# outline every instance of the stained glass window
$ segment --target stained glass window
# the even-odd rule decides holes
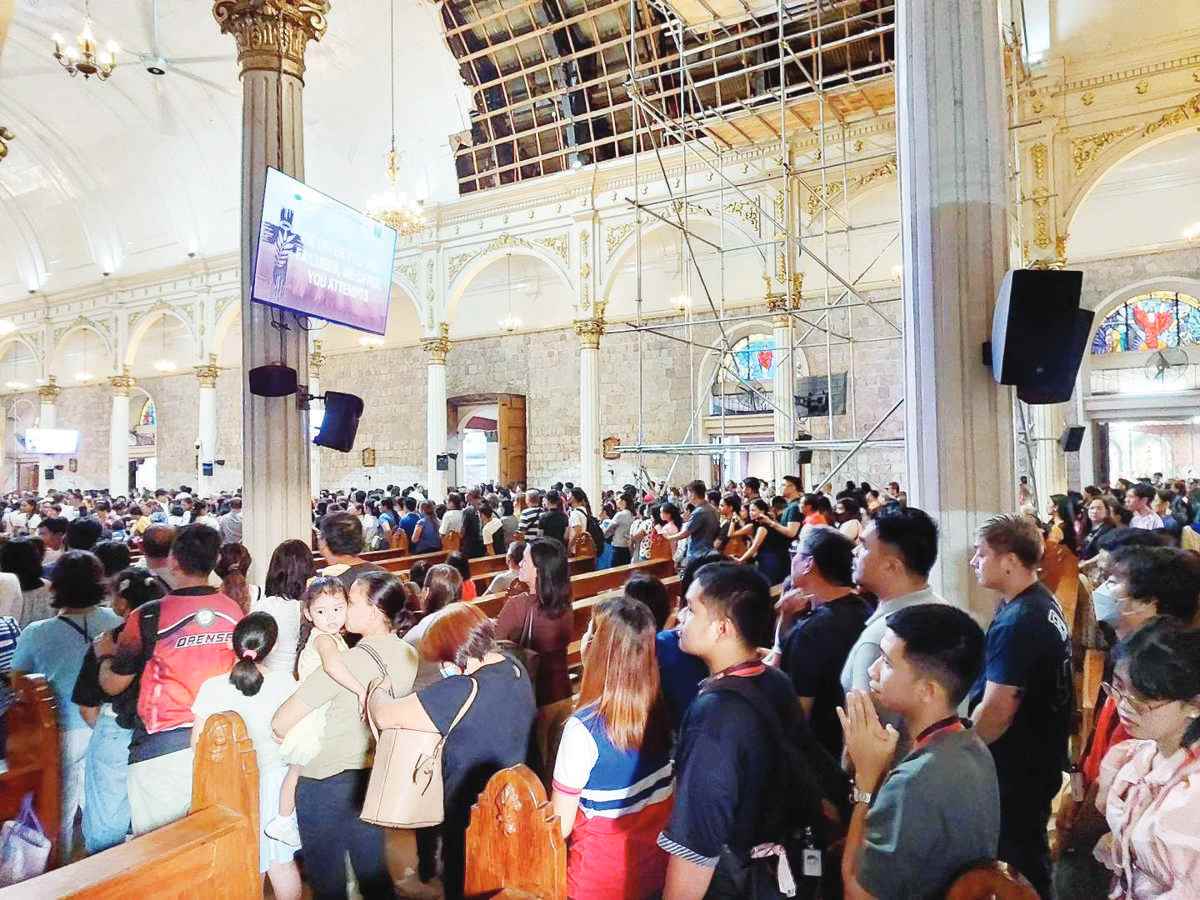
[[[1200,345],[1200,299],[1178,292],[1155,291],[1133,298],[1114,309],[1104,318],[1093,339],[1090,353],[1099,355],[1111,353],[1152,350],[1193,345]]]
[[[735,344],[732,352],[733,364],[739,376],[749,381],[762,382],[771,380],[774,376],[774,367],[776,362],[773,336],[763,334],[745,338]]]
[[[156,427],[156,408],[153,400],[147,399],[143,407],[138,425],[143,426]]]

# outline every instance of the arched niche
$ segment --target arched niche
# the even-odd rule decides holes
[[[519,330],[535,330],[567,326],[577,316],[574,289],[563,273],[540,254],[518,247],[510,247],[490,253],[474,272],[460,276],[461,289],[452,298],[447,315],[452,339],[461,339],[503,333],[502,322],[512,316],[520,321]]]
[[[707,407],[714,383],[719,384],[736,385],[739,379],[728,369],[732,368],[744,379],[748,379],[767,394],[771,395],[774,366],[787,359],[792,348],[775,346],[772,319],[766,316],[760,319],[734,323],[726,326],[725,333],[735,359],[729,359],[724,350],[708,350],[700,360],[697,382],[697,402]],[[796,348],[790,359],[798,379],[809,375],[809,365],[803,349]],[[721,373],[717,372],[718,365],[724,358],[725,364]],[[760,353],[770,354],[770,358],[757,358]]]
[[[726,220],[723,227],[717,219],[694,216],[689,220],[687,237],[678,227],[658,221],[643,228],[641,243],[641,290],[643,315],[659,315],[678,311],[672,299],[682,295],[690,297],[692,310],[709,312],[709,295],[719,310],[723,294],[726,304],[742,304],[762,298],[764,290],[762,276],[774,264],[771,248],[756,249],[751,245],[757,238]],[[637,317],[638,275],[638,250],[635,236],[631,234],[616,252],[601,293],[608,301],[605,317],[611,320],[631,319]],[[721,247],[726,248],[722,258]]]
[[[187,371],[199,362],[198,343],[190,322],[172,309],[156,309],[150,311],[138,321],[130,333],[124,362],[135,376],[152,376],[169,374],[179,371]]]
[[[1072,258],[1095,258],[1178,243],[1186,237],[1184,232],[1200,223],[1200,131],[1173,134],[1135,149],[1099,172],[1082,194],[1070,217],[1068,249]]]
[[[22,391],[30,389],[35,385],[41,374],[40,360],[34,347],[21,335],[11,335],[0,342],[0,390],[9,391]]]
[[[851,195],[849,202],[831,201],[832,211],[811,204],[803,191],[801,197],[802,214],[808,223],[801,242],[805,250],[799,253],[798,268],[804,275],[805,292],[828,288],[834,301],[846,287],[820,264],[825,263],[842,279],[858,287],[895,280],[902,262],[899,217],[899,187],[894,177],[877,181],[865,189]]]
[[[106,336],[88,325],[80,324],[71,328],[62,335],[51,354],[47,367],[47,373],[57,375],[60,385],[86,384],[100,382],[114,374],[113,351]]]

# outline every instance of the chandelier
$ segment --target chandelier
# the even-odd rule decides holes
[[[407,194],[398,187],[399,170],[395,136],[396,132],[395,125],[395,25],[394,20],[395,0],[389,2],[390,41],[390,78],[391,132],[390,148],[386,156],[387,190],[371,198],[368,205],[368,216],[394,229],[402,236],[411,237],[423,230],[426,224],[422,204],[409,198]]]
[[[103,80],[109,78],[116,66],[116,55],[119,47],[110,40],[103,51],[98,50],[98,44],[93,32],[90,14],[90,3],[85,3],[85,16],[82,31],[76,36],[74,45],[66,45],[61,35],[56,33],[52,37],[55,46],[54,57],[72,77],[80,72],[87,79],[94,75]]]
[[[498,326],[503,333],[509,334],[517,332],[522,326],[522,320],[513,314],[512,310],[511,275],[511,253],[506,253],[506,283],[507,305],[507,315],[498,320]]]

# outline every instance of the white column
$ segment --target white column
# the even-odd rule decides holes
[[[594,508],[599,506],[601,478],[600,413],[600,395],[598,351],[600,339],[604,332],[604,301],[595,301],[593,318],[576,320],[574,326],[580,341],[580,460],[579,483],[586,493]]]
[[[135,383],[128,371],[128,367],[124,367],[122,374],[110,378],[112,398],[110,424],[109,473],[109,492],[112,497],[129,496],[129,448],[130,416],[129,399],[131,390]]]
[[[56,383],[56,376],[49,375],[47,384],[39,388],[37,392],[39,400],[39,427],[49,429],[56,428],[57,414],[56,402],[62,390]]]
[[[770,279],[766,277],[768,291],[766,298],[767,305],[773,316],[773,346],[772,355],[774,366],[773,389],[773,440],[777,442],[790,442],[796,439],[795,410],[795,361],[792,354],[793,320],[788,310],[798,308],[802,276],[798,272],[795,277],[797,281],[790,293],[777,293],[770,290]],[[798,474],[800,470],[794,450],[776,450],[773,454],[773,478],[777,491],[781,489],[783,475]]]
[[[989,337],[996,290],[1008,266],[1005,101],[999,31],[994,5],[946,0],[909,0],[897,6],[897,121],[904,269],[907,489],[911,502],[932,514],[940,525],[939,559],[930,579],[950,602],[990,617],[994,597],[978,588],[968,565],[976,527],[991,514],[1014,511],[1015,499],[1011,392],[995,384],[981,360],[981,346]]]
[[[320,447],[312,443],[320,428],[324,417],[324,400],[311,400],[309,414],[310,493],[314,498],[319,496],[321,488]],[[326,358],[321,349],[321,341],[315,340],[309,356],[309,394],[316,396],[320,394],[320,373]]]
[[[219,374],[215,354],[210,354],[208,364],[196,367],[195,372],[198,382],[198,426],[197,439],[199,444],[197,476],[197,489],[201,497],[213,496],[215,479],[212,475],[204,475],[204,469],[206,464],[210,467],[209,471],[215,473],[215,462],[217,438],[217,422],[216,381]]]
[[[254,254],[261,228],[262,204],[268,165],[299,179],[304,177],[302,96],[306,43],[322,38],[327,26],[328,0],[311,0],[305,3],[264,4],[255,0],[216,0],[212,9],[221,31],[236,39],[243,92],[242,144],[241,305],[243,372],[259,365],[281,362],[302,374],[308,370],[308,340],[293,316],[284,316],[289,327],[281,345],[279,332],[270,326],[271,310],[250,300]],[[244,541],[255,562],[249,580],[261,581],[273,549],[285,539],[308,540],[311,529],[307,411],[300,409],[295,397],[255,397],[243,381],[243,461]]]
[[[429,354],[427,374],[427,495],[430,499],[444,500],[447,488],[447,471],[439,471],[436,464],[438,454],[446,454],[448,423],[447,416],[446,357],[450,347],[447,323],[440,323],[438,337],[423,340],[423,347]]]

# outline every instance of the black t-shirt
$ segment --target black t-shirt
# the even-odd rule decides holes
[[[765,813],[768,794],[778,782],[775,776],[781,757],[761,716],[744,700],[727,691],[701,692],[688,708],[682,723],[676,755],[676,781],[673,812],[658,842],[666,851],[702,865],[714,866],[724,846],[728,846],[740,857],[767,836],[757,834]],[[785,674],[770,667],[754,666],[756,674],[723,676],[751,679],[787,721],[796,708],[796,696]]]
[[[1027,790],[1040,792],[1061,786],[1061,773],[1068,768],[1068,745],[1073,707],[1070,634],[1056,599],[1039,581],[1000,608],[987,631],[985,668],[970,691],[969,706],[972,713],[981,701],[988,681],[1022,689],[1020,703],[1013,721],[1005,733],[991,745],[1002,795]]]
[[[865,601],[855,593],[848,594],[824,604],[796,622],[782,641],[782,655],[780,667],[790,678],[797,696],[814,698],[810,722],[814,735],[836,760],[840,758],[843,744],[843,732],[835,709],[844,704],[845,696],[840,679],[840,674],[850,651],[864,627],[870,612]]]
[[[566,514],[558,510],[551,510],[542,514],[539,520],[539,528],[542,537],[554,538],[565,544],[565,536],[569,521]]]
[[[451,732],[445,743],[443,761],[443,777],[445,792],[445,815],[448,822],[465,825],[471,807],[491,776],[501,769],[525,762],[536,708],[531,683],[521,666],[506,656],[504,661],[483,666],[472,675],[478,684],[478,691],[471,707]],[[444,735],[470,695],[471,678],[455,674],[421,690],[417,696],[434,725]]]
[[[99,675],[100,667],[95,654],[94,645],[89,644],[84,655],[80,672],[71,696],[72,702],[80,706],[99,707],[106,703],[111,703],[119,725],[127,729],[133,729],[139,724],[137,705],[140,686],[140,677],[135,679],[126,689],[116,696],[109,696],[100,685]],[[118,638],[124,626],[123,624],[112,630],[114,643]]]

